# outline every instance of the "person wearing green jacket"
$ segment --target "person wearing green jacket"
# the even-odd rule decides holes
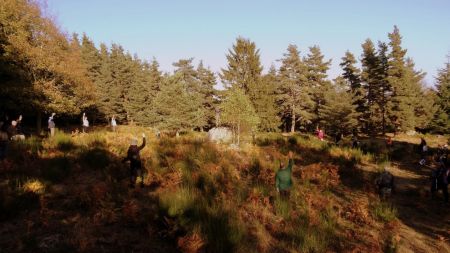
[[[289,160],[288,164],[285,168],[283,163],[281,161],[280,165],[280,169],[277,171],[276,176],[276,186],[277,192],[279,192],[281,196],[286,198],[289,197],[290,191],[291,186],[292,188],[292,168],[294,163],[293,158],[293,154],[290,150],[288,156]]]

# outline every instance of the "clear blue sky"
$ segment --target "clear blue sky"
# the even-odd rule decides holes
[[[398,26],[403,37],[403,46],[408,49],[408,55],[414,59],[417,68],[427,72],[426,83],[432,84],[438,68],[442,67],[450,50],[450,0],[382,0],[374,1],[352,0],[283,1],[255,0],[230,0],[226,1],[204,0],[200,1],[174,0],[147,1],[142,0],[47,0],[48,10],[54,17],[63,30],[69,33],[75,32],[80,34],[84,32],[98,44],[102,42],[109,44],[113,42],[120,44],[132,54],[137,53],[141,58],[151,60],[154,56],[159,62],[163,71],[173,71],[172,63],[181,58],[195,57],[195,64],[201,59],[216,73],[226,66],[226,53],[239,35],[248,38],[255,42],[261,53],[261,60],[266,71],[273,62],[278,67],[277,59],[281,58],[289,44],[296,44],[304,56],[309,46],[318,44],[325,56],[334,60],[329,74],[330,78],[336,77],[341,71],[338,64],[345,51],[349,50],[359,58],[361,54],[361,44],[366,38],[370,38],[375,42],[379,40],[387,41],[387,33],[392,31],[394,24]]]

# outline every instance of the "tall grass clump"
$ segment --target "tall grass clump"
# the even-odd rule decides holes
[[[196,203],[196,194],[194,190],[190,187],[185,187],[183,186],[174,191],[171,191],[163,193],[159,196],[159,202],[162,209],[166,211],[169,216],[174,217],[180,216],[184,214],[187,210],[193,207]]]
[[[202,213],[203,219],[199,220],[201,223],[201,232],[205,235],[207,242],[206,246],[207,252],[235,252],[239,246],[245,243],[245,237],[246,231],[244,226],[235,213],[233,213],[229,210],[225,209],[222,206],[219,205],[215,206],[210,206]]]
[[[72,139],[73,138],[69,135],[59,131],[55,133],[55,135],[50,140],[53,144],[54,147],[65,154],[65,155],[76,148],[76,146]]]
[[[380,202],[373,204],[371,208],[371,212],[375,219],[376,219],[383,222],[390,222],[396,219],[397,217],[397,209],[392,205],[388,203],[384,202]]]
[[[19,162],[23,162],[27,158],[35,158],[39,156],[39,154],[44,150],[41,139],[37,137],[30,137],[30,138],[23,140],[13,141],[9,147],[7,151],[7,155],[11,160]]]
[[[290,208],[289,201],[280,197],[277,197],[274,202],[274,207],[276,215],[277,215],[283,218],[283,219],[287,219],[289,218]]]

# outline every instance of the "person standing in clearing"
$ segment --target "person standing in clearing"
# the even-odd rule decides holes
[[[419,164],[423,166],[424,165],[426,164],[426,158],[428,151],[428,147],[426,142],[424,138],[422,136],[421,141],[419,145],[419,149],[418,151],[420,154],[421,158],[419,162]]]
[[[89,122],[85,113],[83,113],[82,120],[82,129],[83,133],[86,133],[88,129],[89,126]]]
[[[292,186],[292,168],[294,163],[293,160],[293,155],[292,151],[289,151],[288,157],[289,159],[288,164],[285,168],[283,163],[281,161],[280,165],[280,169],[277,171],[276,176],[276,188],[277,190],[283,198],[289,198],[290,192],[290,190]]]
[[[114,114],[111,119],[111,123],[112,131],[115,132],[116,132],[116,130],[117,124],[116,119]]]
[[[55,126],[54,119],[55,113],[51,113],[53,114],[49,117],[48,123],[48,127],[50,132],[50,135],[52,138],[55,134]]]
[[[130,161],[130,188],[134,188],[136,182],[137,176],[141,177],[141,188],[145,187],[144,186],[144,182],[142,164],[140,157],[140,151],[145,147],[146,143],[146,137],[144,133],[142,134],[143,140],[143,141],[142,145],[138,147],[137,144],[137,140],[138,139],[134,138],[131,140],[131,144],[128,150],[126,159],[125,157],[123,161],[124,162]]]
[[[324,139],[324,133],[322,129],[319,129],[318,133],[318,137],[320,140],[321,141],[325,140]]]

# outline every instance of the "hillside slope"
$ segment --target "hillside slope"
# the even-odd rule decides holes
[[[122,127],[117,134],[102,130],[74,136],[59,134],[52,139],[33,138],[10,146],[9,158],[0,164],[0,252],[248,252],[450,252],[449,240],[450,230],[448,208],[437,201],[431,201],[426,193],[428,169],[419,168],[407,159],[415,162],[413,145],[406,140],[396,140],[392,157],[392,171],[398,180],[398,191],[389,202],[381,202],[374,192],[373,181],[386,159],[374,149],[372,154],[346,148],[330,146],[308,135],[283,136],[279,134],[265,134],[258,137],[256,145],[245,145],[238,151],[226,145],[210,143],[201,133],[193,133],[177,138],[150,139],[142,154],[147,171],[144,188],[129,189],[127,165],[121,162],[126,152],[130,138],[144,132],[153,137],[153,132],[146,129]],[[274,176],[281,160],[286,162],[287,151],[294,151],[294,187],[288,200],[279,198],[274,188]],[[377,147],[381,143],[370,143],[370,147]]]

